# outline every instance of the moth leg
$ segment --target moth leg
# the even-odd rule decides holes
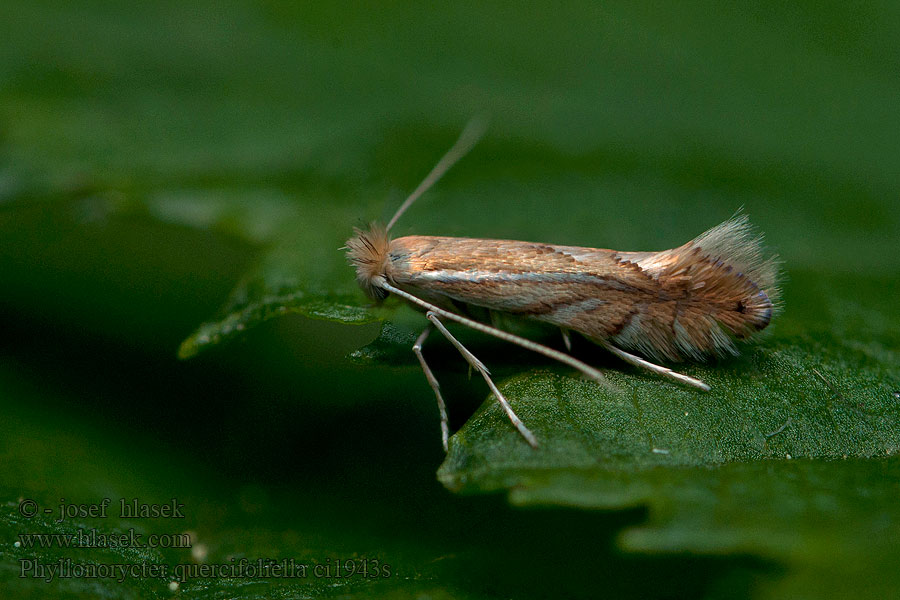
[[[709,391],[710,387],[702,381],[676,372],[663,366],[655,364],[618,348],[607,342],[603,341],[598,341],[602,346],[628,363],[648,370],[662,376],[671,378],[705,391]]]
[[[600,371],[569,355],[535,342],[446,310],[434,305],[392,285],[382,276],[378,276],[373,279],[373,285],[407,300],[411,303],[422,307],[434,314],[467,326],[473,329],[538,353],[572,367],[578,370],[586,376],[604,385],[610,386]]]
[[[567,351],[571,352],[572,347],[570,335],[569,330],[565,329],[560,329],[561,334],[563,338],[564,344],[567,350]]]
[[[529,444],[534,448],[538,447],[537,441],[535,437],[514,412],[505,396],[499,390],[491,378],[489,372],[485,366],[448,331],[434,311],[427,311],[426,316],[443,335],[451,342],[468,362],[474,368],[482,375],[487,384],[516,429]]]
[[[416,340],[412,348],[419,361],[428,382],[434,392],[437,400],[441,421],[441,425],[442,443],[446,453],[448,450],[449,428],[449,422],[448,415],[445,403],[439,390],[439,384],[425,360],[422,351],[422,347],[425,341],[433,329],[433,325],[429,324]]]

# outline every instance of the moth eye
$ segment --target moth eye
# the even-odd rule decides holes
[[[736,311],[740,313],[745,313],[746,308],[744,303],[742,302],[744,301],[738,301],[736,307]]]

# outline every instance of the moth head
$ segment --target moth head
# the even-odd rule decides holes
[[[346,241],[347,257],[349,262],[356,270],[356,278],[359,285],[371,299],[382,300],[388,293],[373,283],[378,276],[389,279],[388,272],[390,265],[389,254],[390,238],[385,227],[379,224],[372,224],[367,230],[354,228],[354,235]]]

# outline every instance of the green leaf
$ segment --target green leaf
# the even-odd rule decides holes
[[[179,356],[183,358],[191,357],[206,347],[219,343],[273,317],[294,313],[309,317],[355,324],[371,323],[377,318],[364,308],[370,303],[357,292],[352,272],[343,261],[339,248],[343,240],[333,233],[338,229],[335,223],[346,224],[350,221],[346,210],[318,209],[309,206],[284,225],[281,233],[253,272],[248,273],[232,295],[222,312],[223,316],[200,326],[180,347]]]
[[[295,5],[263,3],[4,3],[0,15],[0,272],[3,276],[0,450],[0,574],[18,596],[172,597],[166,582],[64,582],[55,587],[20,578],[10,540],[23,531],[60,533],[84,523],[112,533],[129,525],[116,521],[61,523],[15,517],[19,498],[167,497],[184,496],[214,561],[240,555],[322,558],[370,551],[396,564],[403,576],[381,584],[257,582],[212,578],[186,583],[181,592],[202,598],[290,596],[431,597],[733,597],[743,595],[890,597],[896,595],[898,405],[900,172],[896,3],[686,3],[580,2],[522,7],[515,3]],[[729,217],[741,206],[785,260],[785,309],[766,337],[736,360],[682,368],[714,385],[705,395],[628,368],[587,343],[576,344],[576,354],[608,373],[612,390],[579,380],[566,368],[464,331],[454,330],[488,365],[542,445],[536,453],[521,442],[492,398],[456,435],[439,476],[453,496],[430,479],[439,451],[433,401],[408,347],[423,323],[413,311],[370,308],[340,250],[355,225],[388,217],[476,113],[493,117],[486,138],[400,221],[394,233],[509,238],[630,250],[671,248]],[[480,381],[461,382],[465,363],[434,335],[425,349],[457,421],[464,422],[466,400],[484,396]],[[359,323],[388,318],[377,340],[342,361],[350,338],[330,323]],[[184,554],[99,552],[88,560],[181,562]],[[194,328],[179,350],[184,358],[219,345],[221,352],[176,366],[171,351]],[[292,313],[327,321],[316,328],[300,319],[271,319]],[[142,523],[147,531],[168,532],[166,524]]]
[[[871,302],[884,310],[867,310],[865,324],[856,321],[856,297],[894,292],[896,281],[858,278],[851,289],[827,278],[822,285],[832,291],[828,302],[835,311],[836,336],[820,323],[801,335],[777,335],[741,358],[716,365],[686,367],[686,372],[712,385],[707,394],[683,388],[642,373],[608,371],[612,390],[556,371],[533,370],[506,380],[500,388],[542,445],[535,451],[521,440],[496,402],[488,401],[452,440],[450,452],[438,475],[449,489],[466,494],[507,491],[511,502],[521,506],[557,505],[610,510],[645,504],[649,511],[648,521],[623,531],[618,541],[624,550],[643,552],[749,553],[791,563],[794,575],[774,595],[815,597],[817,592],[839,589],[849,592],[884,576],[885,560],[869,560],[889,553],[900,541],[900,509],[894,500],[900,490],[900,360],[900,316],[890,300]],[[815,297],[794,290],[788,294],[789,306],[810,306]],[[785,329],[798,322],[787,313]],[[892,580],[876,589],[885,590],[898,583]],[[844,573],[835,579],[825,573]]]
[[[44,381],[35,383],[6,365],[0,365],[0,404],[5,418],[0,423],[0,577],[4,590],[18,597],[51,597],[170,598],[178,594],[199,598],[341,597],[346,598],[485,597],[459,588],[432,566],[444,551],[440,543],[420,534],[416,542],[407,541],[410,533],[373,535],[370,524],[391,516],[378,501],[363,510],[322,485],[319,491],[335,505],[325,508],[319,495],[298,498],[295,490],[285,495],[242,477],[235,488],[200,457],[159,445],[152,431],[124,431],[105,425],[97,410],[68,414],[69,393],[49,392]],[[181,515],[173,518],[132,518],[121,507],[136,502],[169,506],[175,497]],[[244,558],[252,568],[260,559],[280,564],[292,560],[293,578],[273,570],[271,577],[230,570]],[[77,514],[79,507],[102,507],[103,513]],[[75,509],[75,513],[60,513],[60,505]],[[220,569],[220,575],[205,573],[199,569]]]

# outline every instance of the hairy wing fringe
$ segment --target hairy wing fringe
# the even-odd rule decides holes
[[[777,257],[767,254],[762,244],[762,237],[751,225],[746,215],[739,214],[729,220],[705,232],[686,244],[675,249],[652,253],[623,253],[622,258],[638,265],[657,280],[665,297],[675,299],[660,303],[633,317],[614,338],[616,342],[654,358],[662,360],[701,359],[711,355],[737,354],[733,338],[744,338],[765,328],[780,307],[778,286],[779,264]]]

